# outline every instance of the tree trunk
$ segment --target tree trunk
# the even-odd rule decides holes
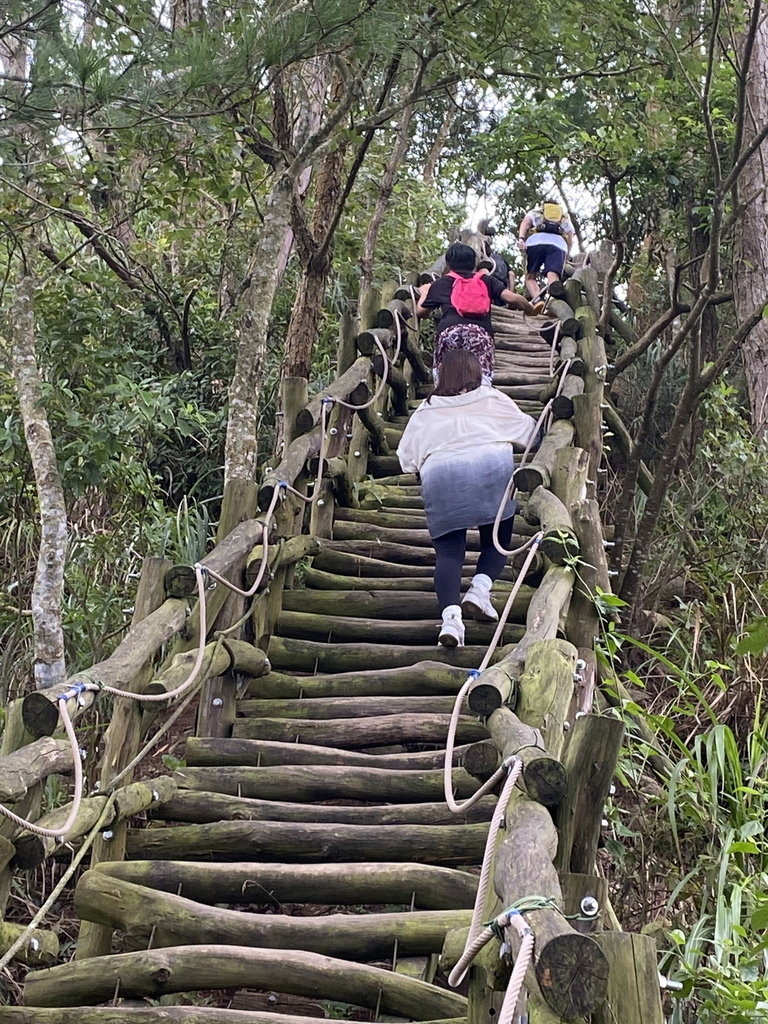
[[[283,167],[279,172],[266,205],[262,230],[253,260],[250,283],[244,298],[244,307],[240,322],[235,369],[229,391],[229,409],[225,448],[225,493],[234,480],[251,481],[256,480],[258,447],[258,415],[270,313],[278,281],[277,259],[289,224],[294,181]]]
[[[385,166],[372,218],[369,223],[364,241],[361,259],[361,271],[360,290],[361,294],[373,284],[374,255],[379,233],[391,199],[397,177],[397,173],[408,149],[409,141],[409,128],[413,113],[413,104],[408,104],[403,109],[398,127],[396,141]]]
[[[34,674],[36,687],[41,690],[64,682],[66,675],[63,632],[61,621],[61,602],[67,542],[67,517],[62,483],[42,395],[41,380],[36,356],[34,306],[35,282],[31,272],[25,268],[20,275],[10,313],[12,329],[12,367],[26,441],[36,482],[41,524],[40,544],[37,567],[31,598],[35,651]]]
[[[768,196],[765,191],[768,174],[768,141],[764,141],[747,163],[739,179],[740,200],[747,204],[738,222],[738,227],[734,234],[734,300],[738,321],[744,321],[758,304],[765,301],[768,290],[768,236],[765,227],[768,216]],[[761,320],[752,330],[743,343],[741,349],[751,408],[753,428],[757,434],[764,436],[768,430],[768,320]],[[768,119],[768,23],[763,15],[757,27],[749,65],[746,69],[746,109],[743,144],[747,147]],[[746,59],[745,42],[743,38],[740,45],[742,62]]]

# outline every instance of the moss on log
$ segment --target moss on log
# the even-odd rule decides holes
[[[318,392],[311,400],[305,408],[298,412],[296,419],[296,435],[304,434],[311,430],[320,422],[323,400],[329,398],[348,400],[350,396],[361,384],[367,386],[367,381],[371,368],[371,361],[364,355],[355,360],[351,366],[327,387]]]
[[[478,863],[482,858],[488,828],[487,824],[433,826],[409,825],[389,825],[372,828],[365,826],[330,823],[226,821],[211,823],[129,831],[127,839],[128,856],[143,859],[201,859],[240,860],[249,856],[256,861],[266,858],[285,862],[362,861],[386,860],[437,864],[451,866]]]
[[[326,616],[342,616],[376,618],[387,620],[409,620],[431,618],[440,619],[440,607],[434,592],[416,592],[408,590],[379,591],[375,590],[366,592],[335,590],[328,591],[304,590],[286,591],[283,598],[283,610]],[[510,617],[512,621],[520,622],[524,621],[534,589],[528,586],[522,586],[512,606]],[[571,523],[566,511],[562,524],[547,507],[537,505],[537,509],[550,518],[546,521],[552,535],[566,520]],[[493,595],[493,602],[499,612],[503,609],[506,599],[500,592]],[[571,528],[574,550],[578,551],[578,544]]]
[[[55,740],[47,734],[36,741],[0,758],[0,801],[4,804],[14,803],[25,797],[29,790],[51,774],[67,774],[73,770],[73,757],[71,747],[68,741]]]
[[[517,714],[522,721],[541,732],[546,750],[557,760],[561,757],[565,740],[564,725],[574,693],[574,678],[577,650],[572,644],[564,640],[552,639],[531,643],[526,656],[525,668],[520,678]]]
[[[59,938],[54,932],[39,928],[35,928],[27,934],[25,943],[14,954],[13,959],[30,967],[49,967],[55,964],[59,955]],[[0,921],[0,955],[4,955],[26,930],[26,925],[5,921]],[[3,1015],[4,1007],[0,1012],[0,1020]]]
[[[248,821],[332,822],[344,824],[364,824],[368,826],[407,824],[433,825],[472,824],[490,820],[496,802],[491,797],[483,798],[467,811],[459,814],[452,813],[444,803],[392,804],[376,806],[359,806],[293,803],[281,801],[255,800],[222,794],[182,791],[172,800],[158,807],[151,817],[162,820],[200,824],[218,821]]]
[[[20,1007],[3,1007],[1,1011],[3,1021],[9,1024],[324,1024],[329,1019],[291,1014],[216,1008],[208,1006],[177,1005],[171,1006],[130,1006],[123,1002],[114,1006],[85,1006],[66,1008]],[[423,1024],[466,1024],[466,1017],[429,1021]]]
[[[552,425],[532,459],[520,466],[514,473],[514,481],[518,490],[531,493],[539,486],[549,487],[557,453],[560,449],[572,445],[574,436],[574,426],[569,420],[557,420]]]
[[[539,524],[544,534],[540,547],[543,553],[552,563],[560,565],[567,563],[572,557],[579,554],[579,544],[568,509],[552,491],[540,485],[533,492],[528,501],[525,514],[528,522]]]
[[[563,566],[551,566],[533,597],[528,611],[525,634],[521,642],[497,661],[492,667],[484,671],[470,689],[468,696],[469,706],[473,713],[481,717],[487,717],[494,710],[507,702],[522,671],[529,649],[535,642],[555,638],[570,600],[574,578],[574,570]]]
[[[229,945],[277,949],[297,949],[357,961],[366,961],[388,957],[396,940],[399,952],[406,956],[419,956],[439,951],[448,930],[469,925],[470,910],[425,911],[297,917],[223,909],[118,879],[93,870],[82,875],[75,893],[75,909],[82,919],[117,928],[127,933],[128,948],[163,947],[191,944],[225,943]]]
[[[61,727],[59,712],[59,696],[77,683],[98,680],[104,684],[125,689],[142,664],[150,658],[186,624],[188,612],[187,600],[180,599],[168,599],[159,608],[133,627],[110,657],[94,665],[82,674],[76,674],[63,684],[43,691],[35,691],[23,697],[22,714],[25,727],[34,738],[50,736]],[[96,694],[91,690],[76,695],[66,702],[69,715],[74,719],[93,704]]]
[[[443,778],[441,770],[396,770],[392,769],[335,767],[330,765],[297,766],[253,768],[184,768],[175,773],[180,789],[201,790],[262,799],[291,800],[305,802],[336,799],[369,801],[372,793],[381,802],[414,802],[439,800],[443,793]],[[458,799],[466,799],[479,788],[476,781],[460,767],[452,772],[454,790]]]
[[[127,818],[171,797],[176,792],[176,782],[169,775],[144,782],[134,783],[117,791],[111,815],[105,825]],[[16,852],[13,862],[15,869],[28,871],[37,867],[56,851],[59,844],[56,838],[38,835],[29,831],[21,831],[15,841]],[[106,795],[82,799],[78,814],[66,838],[72,840],[89,832],[98,821],[107,802]],[[54,830],[62,827],[68,818],[72,806],[70,802],[50,812],[36,822],[39,827]]]
[[[389,768],[407,770],[422,770],[440,767],[443,763],[444,751],[440,750],[385,754],[371,754],[354,751],[344,751],[332,747],[271,741],[225,738],[227,739],[189,737],[187,741],[185,753],[188,766],[268,767],[281,765],[320,764],[355,767]],[[454,764],[459,765],[467,746],[461,745],[454,748]]]
[[[29,1006],[76,1005],[112,999],[118,983],[124,998],[159,997],[173,993],[238,987],[263,988],[323,999],[331,999],[420,1020],[465,1015],[467,1001],[459,996],[392,972],[310,953],[296,951],[252,949],[247,947],[210,945],[180,947],[100,957],[97,972],[89,961],[77,961],[42,972],[31,972],[26,978],[25,997]]]
[[[478,880],[476,875],[440,866],[403,863],[347,863],[341,872],[337,863],[302,864],[235,862],[224,864],[158,860],[135,860],[99,864],[96,870],[113,877],[210,904],[224,903],[279,906],[284,903],[309,902],[335,906],[378,905],[411,905],[420,909],[464,909],[473,907]]]
[[[499,708],[488,718],[488,729],[502,761],[515,754],[523,763],[522,783],[530,798],[546,806],[555,806],[560,802],[566,787],[566,771],[562,763],[548,751],[540,731],[524,723],[511,711],[506,708]]]
[[[566,1021],[591,1013],[604,1000],[607,989],[608,962],[593,938],[577,933],[564,918],[561,910],[547,908],[524,914],[535,934],[534,971],[536,981],[546,1004]],[[561,906],[561,892],[557,874],[552,863],[557,844],[557,835],[549,812],[540,805],[520,796],[511,802],[507,815],[507,837],[496,852],[495,890],[504,905],[508,906],[526,896],[552,898]]]
[[[456,700],[452,695],[442,696],[409,696],[397,697],[387,696],[379,697],[366,695],[364,700],[354,697],[336,697],[284,700],[241,700],[238,704],[238,710],[241,716],[304,720],[316,720],[376,717],[395,714],[452,714]],[[468,714],[468,707],[465,701],[461,713]]]
[[[350,616],[315,614],[306,612],[282,611],[278,618],[276,630],[279,636],[303,640],[343,645],[356,643],[373,646],[379,644],[420,645],[432,647],[436,644],[439,623],[437,617],[421,620],[391,620]],[[466,644],[488,646],[496,629],[496,623],[465,622]],[[515,622],[504,625],[502,643],[519,642],[525,630]],[[269,652],[271,661],[271,645]]]
[[[348,718],[321,720],[304,720],[273,718],[241,718],[236,720],[233,730],[233,738],[263,739],[284,742],[306,742],[320,746],[359,749],[405,743],[445,743],[451,714],[390,714],[382,716],[356,719]],[[458,743],[474,742],[487,737],[487,729],[473,717],[463,716],[457,724],[456,737]]]
[[[582,554],[582,561],[568,616],[568,633],[577,645],[592,648],[601,631],[600,618],[596,605],[599,590],[606,594],[611,593],[599,506],[595,499],[586,499],[576,503],[572,508],[573,524]]]
[[[275,669],[287,668],[293,671],[299,671],[327,673],[334,672],[344,673],[365,670],[387,669],[409,666],[423,659],[427,652],[430,660],[467,669],[476,667],[486,652],[487,646],[467,646],[459,648],[426,650],[424,645],[409,646],[392,643],[330,643],[276,636],[269,638],[267,652],[271,664]],[[495,657],[497,661],[507,650],[502,647]]]

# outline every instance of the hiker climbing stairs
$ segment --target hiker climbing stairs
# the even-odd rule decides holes
[[[182,763],[166,782],[149,780],[148,821],[133,818],[124,829],[125,858],[104,851],[78,879],[74,905],[83,924],[75,960],[27,974],[23,1006],[0,1009],[0,1022],[239,1024],[311,1024],[346,1003],[357,1019],[485,1021],[502,1006],[510,966],[484,953],[458,990],[448,987],[447,975],[459,959],[470,926],[498,788],[456,813],[444,801],[444,764],[451,718],[470,671],[480,668],[497,625],[468,621],[465,647],[437,647],[439,609],[432,587],[433,555],[417,477],[402,473],[393,452],[410,414],[427,391],[419,357],[399,362],[409,391],[404,405],[381,394],[378,422],[339,403],[328,422],[314,409],[309,433],[295,439],[261,491],[265,505],[285,479],[300,492],[306,465],[318,474],[311,536],[293,528],[304,498],[290,496],[281,507],[281,540],[259,534],[256,564],[269,565],[269,586],[258,591],[254,635],[265,655],[248,662],[237,641],[218,638],[209,663],[228,651],[233,716],[225,727],[188,736]],[[524,555],[514,556],[493,589],[493,606],[506,616],[489,664],[459,706],[447,788],[463,802],[516,761],[521,780],[507,812],[507,835],[524,835],[525,856],[516,864],[499,844],[495,896],[486,901],[481,921],[526,895],[536,943],[532,1006],[578,1020],[605,1002],[610,958],[594,938],[608,912],[605,885],[593,869],[599,824],[621,737],[620,723],[593,715],[595,615],[575,597],[568,557],[601,526],[585,496],[589,454],[557,420],[528,471],[534,484],[527,518],[516,518],[512,548],[530,547],[529,572],[513,594]],[[497,312],[497,385],[537,420],[551,396],[584,396],[584,379],[573,387],[566,364],[578,360],[575,338],[562,333],[569,317],[527,320],[519,313]],[[227,667],[206,669],[200,700],[216,704]],[[390,300],[413,349],[417,339],[404,314],[408,293]],[[477,532],[469,531],[465,574],[468,583],[480,547]],[[352,481],[343,476],[369,443],[373,450]],[[584,578],[608,585],[604,555]],[[594,894],[602,913],[589,921],[579,910]],[[589,778],[575,774],[587,742],[591,751]],[[568,840],[551,863],[557,843],[553,814]],[[244,540],[240,564],[255,542],[243,523]],[[199,1004],[224,992],[227,998],[219,1008]],[[350,440],[348,457],[327,441]],[[572,522],[563,498],[585,514]],[[628,1015],[625,1024],[662,1019]],[[644,993],[646,1010],[659,995]],[[556,479],[559,498],[546,488]]]

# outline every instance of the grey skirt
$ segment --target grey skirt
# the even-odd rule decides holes
[[[474,452],[462,455],[433,455],[428,458],[421,469],[422,493],[430,537],[436,538],[454,530],[473,528],[494,522],[506,488],[514,470],[514,457],[512,447],[506,443],[482,446]],[[517,502],[507,500],[501,519],[506,519],[515,514]]]

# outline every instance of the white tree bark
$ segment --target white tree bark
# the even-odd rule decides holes
[[[734,297],[738,322],[745,320],[760,303],[765,302],[768,295],[768,160],[768,141],[764,141],[747,163],[739,179],[740,200],[748,204],[737,225],[734,248]],[[756,435],[768,436],[768,320],[762,320],[749,334],[742,347],[742,356],[749,394],[753,425]],[[743,146],[748,146],[768,121],[768,20],[764,14],[758,26],[746,79],[746,114]]]
[[[44,403],[35,346],[35,279],[28,270],[23,270],[19,278],[10,312],[10,333],[12,353],[12,368],[26,440],[35,478],[40,513],[41,529],[38,563],[31,599],[35,654],[34,673],[36,687],[41,690],[65,681],[64,641],[61,620],[61,603],[67,543],[67,521],[63,489]]]

